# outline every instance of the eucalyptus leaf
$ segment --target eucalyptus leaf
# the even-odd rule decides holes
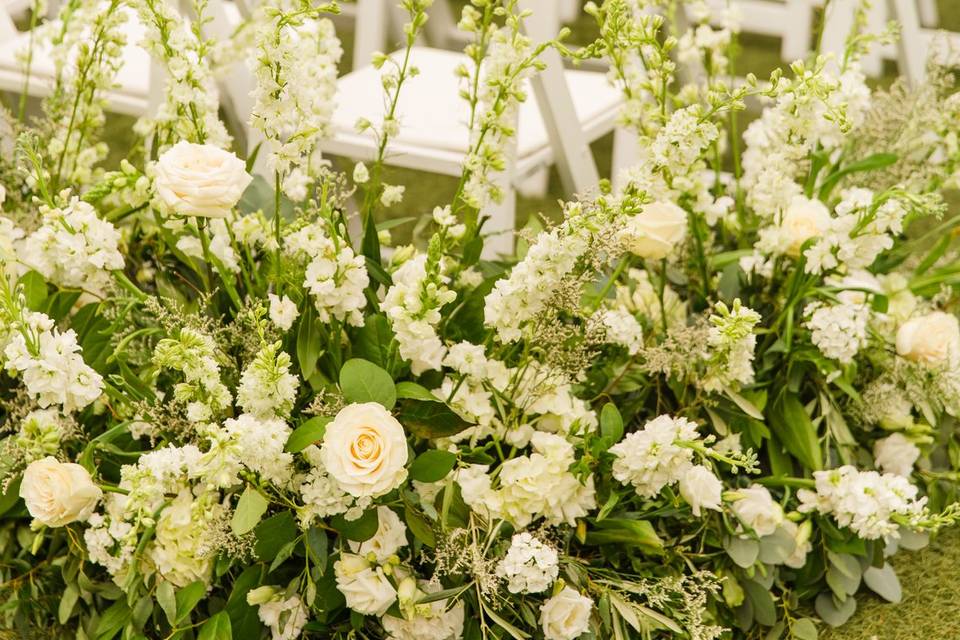
[[[838,627],[843,625],[852,617],[856,610],[856,598],[850,597],[839,603],[828,593],[821,593],[817,598],[815,602],[815,609],[818,615],[828,624],[833,627]]]
[[[903,595],[902,587],[894,569],[889,563],[885,563],[882,568],[870,567],[865,570],[863,574],[863,580],[870,589],[883,598],[892,603],[901,603]]]
[[[739,566],[745,568],[752,567],[758,558],[760,550],[760,543],[755,539],[734,536],[727,539],[724,544],[724,549],[733,561]]]

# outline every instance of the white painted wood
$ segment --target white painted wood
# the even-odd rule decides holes
[[[846,46],[846,41],[851,31],[853,25],[857,0],[831,0],[826,10],[820,43],[820,52],[824,54],[833,54],[834,58],[831,64],[837,68],[842,60]]]
[[[918,0],[918,6],[920,22],[924,27],[931,28],[935,28],[939,26],[939,13],[936,0]]]
[[[812,48],[814,8],[808,0],[786,0],[784,4],[784,29],[782,33],[781,50],[781,59],[788,63],[806,57]]]
[[[355,12],[354,35],[353,68],[357,69],[370,64],[373,52],[386,50],[388,19],[389,13],[385,10],[383,0],[357,0]]]
[[[901,25],[901,36],[898,46],[899,62],[902,71],[913,85],[922,82],[925,76],[926,62],[931,42],[933,38],[933,32],[924,29],[921,25],[918,8],[915,0],[890,0],[890,7],[891,11]]]

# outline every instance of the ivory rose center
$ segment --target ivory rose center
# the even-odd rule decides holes
[[[407,476],[406,465],[408,458],[406,435],[402,426],[384,407],[376,403],[359,403],[345,406],[328,426],[323,439],[321,454],[322,461],[329,475],[336,480],[342,490],[356,497],[375,497],[387,493],[401,484]]]

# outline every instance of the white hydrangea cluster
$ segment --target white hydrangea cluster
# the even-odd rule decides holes
[[[159,341],[155,348],[153,361],[157,366],[172,369],[183,373],[185,381],[174,386],[174,399],[186,406],[188,419],[193,422],[207,421],[230,406],[232,399],[230,392],[220,379],[220,367],[216,358],[217,348],[212,338],[196,329],[185,327],[179,330],[177,338],[166,338]]]
[[[829,305],[814,302],[805,311],[805,325],[811,332],[811,340],[826,357],[836,360],[842,364],[849,364],[860,350],[865,346],[867,339],[867,329],[870,318],[870,310],[865,304],[845,303]]]
[[[528,532],[521,532],[512,537],[510,546],[504,557],[497,566],[497,574],[507,579],[507,588],[512,593],[539,593],[548,589],[556,580],[559,574],[559,556],[556,549],[545,544]]]
[[[68,413],[85,408],[100,397],[104,384],[101,376],[84,362],[74,329],[61,332],[56,326],[53,320],[44,314],[28,312],[19,330],[11,333],[4,350],[5,368],[12,375],[20,374],[29,395],[43,408],[56,404],[61,405],[63,413]]]
[[[578,517],[582,517],[597,507],[592,475],[582,482],[567,469],[575,462],[574,447],[562,436],[537,431],[531,438],[532,453],[507,460],[500,468],[498,477],[499,487],[493,488],[487,465],[471,465],[460,470],[457,476],[465,502],[475,511],[489,517],[506,519],[519,528],[525,527],[534,521],[543,518],[548,525],[568,524],[573,525]]]
[[[110,270],[123,269],[124,261],[119,249],[120,234],[112,224],[99,218],[96,211],[90,204],[74,197],[64,208],[40,207],[44,222],[39,228],[24,239],[21,246],[20,259],[26,266],[37,271],[49,281],[62,287],[83,289],[101,295],[110,283]]]
[[[612,468],[613,477],[621,483],[632,485],[640,497],[653,498],[666,486],[675,484],[694,468],[694,450],[683,443],[693,443],[700,440],[696,424],[684,418],[674,418],[668,415],[662,415],[644,424],[644,429],[627,434],[623,440],[608,450],[615,458]]]
[[[446,347],[437,335],[436,328],[441,319],[440,309],[456,298],[456,292],[447,288],[440,274],[427,272],[427,255],[419,254],[402,264],[393,275],[393,285],[388,289],[381,306],[391,323],[398,343],[401,356],[411,362],[411,370],[416,376],[428,370],[439,370],[447,353]]]
[[[586,239],[577,234],[565,235],[563,225],[548,232],[541,232],[525,257],[513,269],[508,277],[498,280],[493,289],[486,297],[484,308],[486,326],[494,328],[502,342],[510,342],[522,338],[522,325],[543,311],[587,247]]]
[[[182,587],[197,581],[209,582],[217,553],[209,545],[209,533],[211,524],[223,518],[226,508],[219,502],[217,493],[205,493],[195,498],[190,488],[184,488],[177,495],[162,511],[156,522],[153,540],[144,554],[154,570],[175,586]]]
[[[221,428],[210,424],[204,430],[209,439],[209,448],[198,462],[198,469],[195,473],[204,478],[208,485],[223,488],[233,486],[239,482],[238,474],[244,467],[280,487],[289,485],[293,477],[293,455],[283,449],[292,431],[284,421],[274,417],[259,418],[249,414],[242,414],[236,418],[227,419]]]
[[[708,335],[708,372],[701,384],[706,391],[717,391],[727,386],[750,384],[754,379],[753,361],[756,344],[756,336],[754,329],[761,319],[760,314],[742,305],[739,299],[735,299],[731,309],[719,301],[715,308],[715,313],[710,316],[711,325]]]
[[[307,474],[299,479],[299,484],[298,488],[303,504],[298,513],[301,527],[305,529],[318,519],[327,518],[347,512],[353,502],[353,498],[342,490],[333,478],[331,478],[321,466],[313,466]]]
[[[309,172],[309,168],[303,166],[313,152],[316,141],[328,134],[335,106],[336,82],[342,49],[330,19],[309,16],[291,20],[289,14],[271,7],[269,11],[263,9],[255,39],[254,56],[247,62],[258,80],[252,94],[254,101],[250,123],[264,135],[268,166],[287,178],[284,183],[284,191],[297,202],[305,198],[305,190],[298,188],[300,181],[288,178]]]
[[[817,512],[823,515],[832,515],[840,526],[849,528],[861,538],[869,540],[881,539],[888,540],[898,540],[900,526],[908,526],[925,512],[926,498],[917,498],[918,489],[905,478],[898,475],[873,471],[860,471],[849,464],[836,469],[814,472],[816,491],[804,489],[797,492],[802,505],[797,509],[804,513]]]
[[[623,309],[605,309],[600,314],[600,320],[604,327],[607,342],[618,345],[626,349],[629,355],[636,355],[643,346],[643,329],[633,314]]]
[[[258,418],[268,418],[272,417],[287,418],[292,410],[299,383],[297,376],[290,373],[291,359],[287,353],[281,350],[281,342],[263,346],[254,359],[243,371],[237,392],[237,403],[246,412]]]

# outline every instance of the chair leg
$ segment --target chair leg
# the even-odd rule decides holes
[[[639,158],[639,145],[636,133],[619,125],[614,131],[613,152],[611,174],[612,186],[616,191],[623,186],[625,170],[636,164]]]
[[[796,60],[806,58],[812,46],[813,7],[810,0],[786,0],[786,23],[791,27],[784,30],[781,45],[781,59],[786,62],[792,62]]]
[[[937,28],[939,25],[939,14],[936,0],[918,0],[918,7],[922,26],[929,28]]]

